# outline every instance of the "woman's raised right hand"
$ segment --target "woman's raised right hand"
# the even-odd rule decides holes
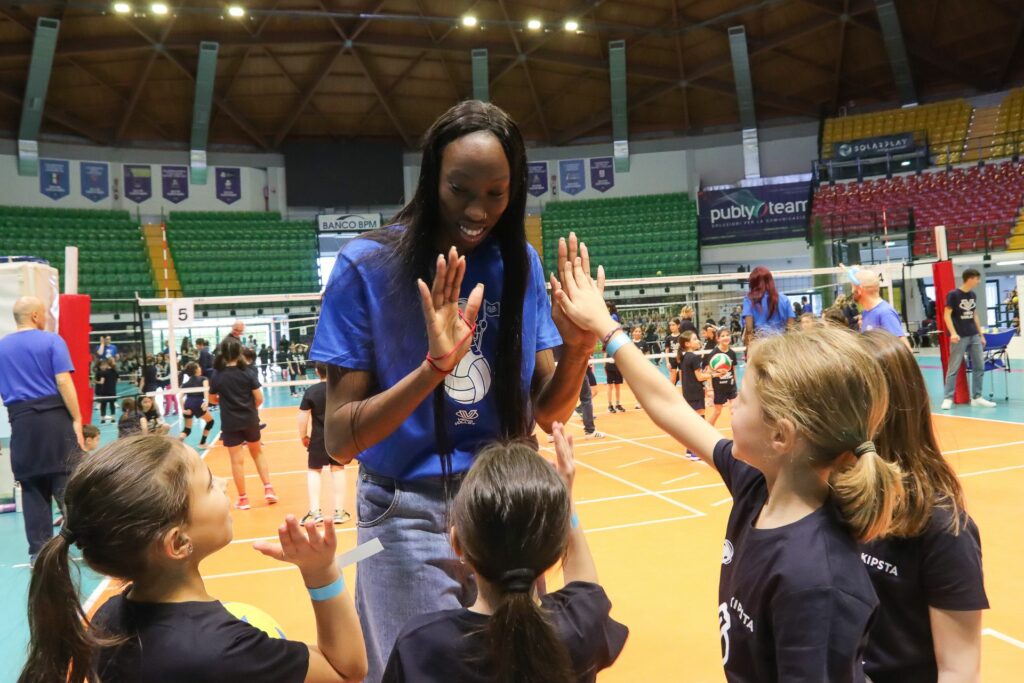
[[[453,369],[468,351],[472,342],[472,330],[483,300],[484,284],[477,284],[470,294],[460,317],[459,302],[461,287],[466,268],[465,257],[459,257],[454,245],[446,256],[438,255],[434,280],[430,289],[422,279],[417,280],[427,332],[429,354],[440,370]]]

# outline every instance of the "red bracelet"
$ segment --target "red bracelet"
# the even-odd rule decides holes
[[[473,336],[477,327],[475,323],[471,324],[465,317],[463,311],[459,309],[459,317],[469,328],[467,334],[447,353],[439,358],[435,358],[431,356],[428,349],[425,359],[432,369],[442,374],[450,374],[456,367],[445,370],[437,366],[437,362],[444,360],[453,355],[462,344]]]

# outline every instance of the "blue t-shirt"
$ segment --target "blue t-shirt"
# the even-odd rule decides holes
[[[118,348],[116,344],[111,343],[103,347],[103,353],[101,356],[100,353],[101,346],[97,344],[95,355],[100,358],[114,359],[118,354]]]
[[[866,332],[876,329],[882,329],[898,337],[905,337],[905,332],[898,314],[888,301],[880,300],[876,306],[869,310],[863,310],[861,316],[861,331]]]
[[[752,316],[755,330],[769,330],[777,332],[785,332],[787,325],[787,321],[795,317],[792,305],[789,299],[785,294],[779,293],[775,314],[769,317],[769,309],[768,294],[765,293],[756,307],[749,297],[743,297],[742,317]]]
[[[0,339],[0,393],[6,406],[21,401],[56,395],[58,391],[55,376],[60,373],[75,371],[66,344],[58,334],[40,330],[27,330],[9,334]]]
[[[391,387],[420,366],[429,348],[416,283],[395,283],[393,267],[384,258],[388,247],[369,239],[355,239],[340,251],[325,291],[321,314],[309,358],[352,370],[369,371],[374,375],[379,392]],[[447,432],[453,446],[452,472],[467,471],[478,448],[498,437],[500,428],[495,396],[492,378],[496,360],[503,279],[503,265],[497,240],[491,237],[467,256],[461,295],[464,301],[478,282],[486,286],[471,349],[445,381]],[[375,473],[404,481],[442,474],[435,441],[433,397],[424,400],[392,435],[358,455],[359,461]],[[528,393],[534,371],[536,352],[562,345],[561,338],[553,322],[540,259],[533,248],[527,245],[530,268],[523,306],[522,333],[522,386]]]

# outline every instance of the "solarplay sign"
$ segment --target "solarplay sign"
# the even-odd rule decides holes
[[[810,195],[810,185],[804,182],[782,184],[719,190],[702,191],[699,195],[699,222],[701,243],[707,245],[789,238],[805,235]]]

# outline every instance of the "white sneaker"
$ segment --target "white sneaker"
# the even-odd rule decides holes
[[[945,399],[942,401],[941,408],[943,410],[950,410],[952,406],[952,402],[953,403],[951,399]]]
[[[984,407],[989,408],[996,407],[996,403],[979,396],[971,400],[971,405],[975,407]]]
[[[602,432],[596,430],[592,432],[585,433],[585,439],[596,439],[605,438],[605,434]]]

